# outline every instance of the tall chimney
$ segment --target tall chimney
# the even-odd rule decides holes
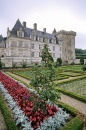
[[[46,33],[46,28],[45,29],[44,27],[43,32]]]
[[[7,33],[9,30],[9,26],[7,29]]]
[[[33,26],[34,30],[37,30],[37,23],[34,23]]]
[[[24,20],[23,25],[23,27],[27,28],[26,27],[26,22]]]

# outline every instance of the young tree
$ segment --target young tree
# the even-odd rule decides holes
[[[39,108],[41,108],[42,112],[46,114],[46,103],[48,103],[48,101],[53,102],[51,103],[56,103],[58,98],[60,98],[60,96],[59,92],[58,92],[54,90],[54,85],[55,85],[53,81],[53,78],[55,74],[54,68],[55,69],[51,63],[51,66],[47,67],[44,67],[42,64],[41,68],[39,67],[38,66],[38,65],[33,66],[34,76],[34,78],[32,79],[30,84],[35,87],[36,91],[37,89],[38,97],[37,99],[34,103],[34,111],[35,111]]]
[[[44,48],[42,49],[41,56],[43,63],[44,61],[45,67],[48,67],[46,66],[50,64],[50,62],[54,62],[53,58],[50,52],[48,51],[50,51],[47,44],[44,44]]]

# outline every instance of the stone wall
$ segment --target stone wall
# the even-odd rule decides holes
[[[66,31],[62,30],[58,32],[57,31],[57,36],[60,41],[60,43],[62,47],[62,58],[63,64],[72,64],[70,63],[74,62],[75,58],[75,39],[76,33],[72,31]]]

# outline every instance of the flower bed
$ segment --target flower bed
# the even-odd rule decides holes
[[[5,97],[8,102],[9,103],[10,103],[11,108],[13,111],[15,115],[15,118],[16,124],[22,124],[22,129],[25,130],[25,127],[27,127],[27,130],[35,129],[40,130],[44,129],[43,130],[47,129],[52,130],[52,129],[55,130],[60,128],[66,123],[65,120],[68,119],[69,115],[60,108],[59,108],[55,105],[50,104],[52,103],[47,103],[46,105],[46,109],[47,113],[43,113],[41,109],[39,107],[37,111],[35,111],[33,110],[34,104],[35,101],[36,103],[37,97],[39,95],[32,93],[34,92],[28,91],[28,89],[24,87],[20,84],[7,76],[1,72],[0,73],[0,82],[2,82],[2,85],[3,83],[5,89],[2,88]],[[21,114],[16,117],[16,111],[19,114]],[[28,100],[32,97],[33,97],[33,101]],[[20,116],[22,113],[22,118],[20,118],[18,119],[18,116],[21,117]],[[27,124],[27,121],[29,125],[25,125],[26,122]],[[22,120],[25,119],[25,122]],[[42,102],[44,103],[43,99]]]

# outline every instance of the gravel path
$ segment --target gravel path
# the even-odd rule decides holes
[[[73,98],[63,94],[61,96],[61,101],[75,108],[85,115],[86,117],[86,103],[85,103]]]

